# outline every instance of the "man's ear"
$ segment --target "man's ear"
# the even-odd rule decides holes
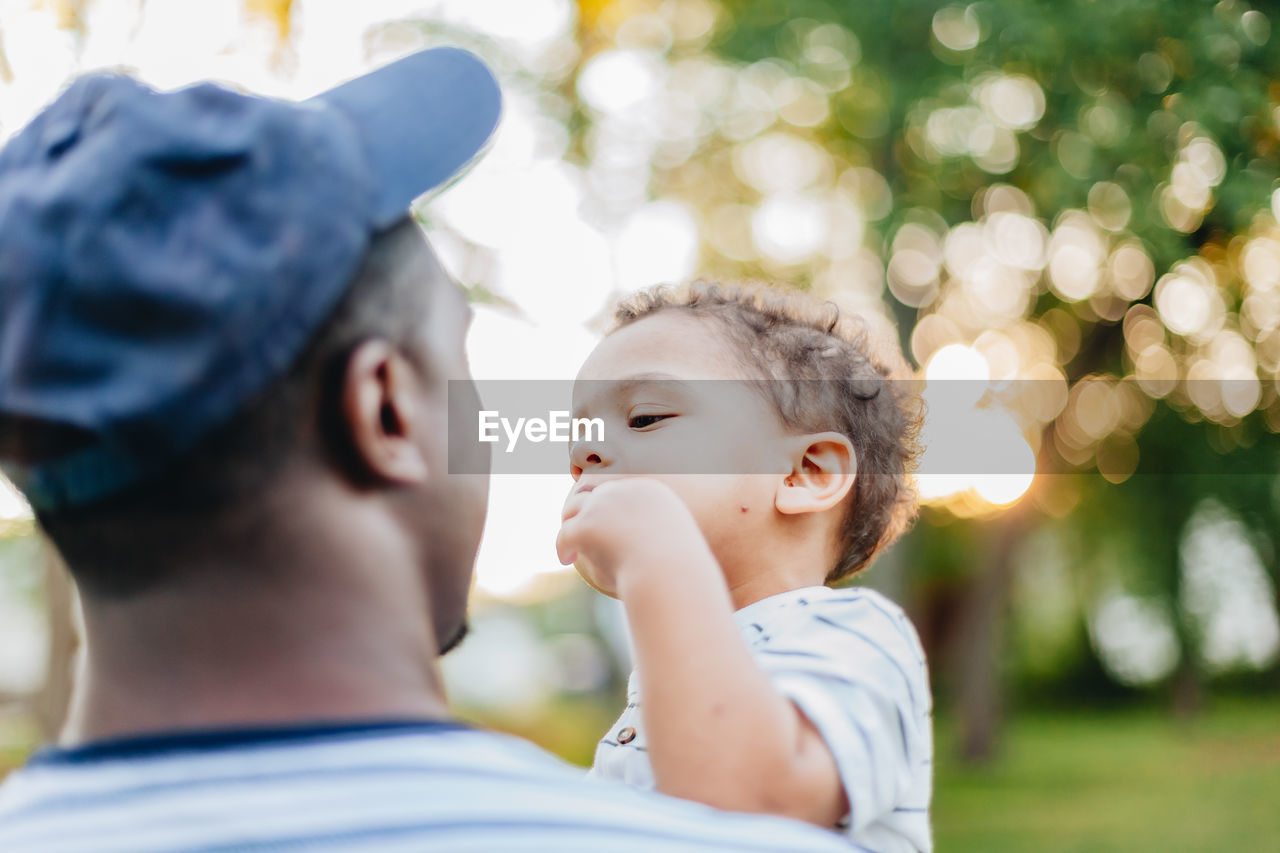
[[[374,339],[359,345],[348,359],[342,380],[341,411],[354,461],[371,480],[405,484],[422,482],[428,475],[427,461],[418,442],[418,431],[422,429],[418,381],[412,365],[389,342]]]
[[[779,480],[775,496],[775,506],[779,512],[789,515],[822,512],[839,504],[849,493],[855,482],[857,471],[856,452],[849,438],[837,431],[797,436],[792,471]]]

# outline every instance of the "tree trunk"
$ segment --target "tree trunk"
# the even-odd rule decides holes
[[[986,524],[985,546],[978,556],[982,569],[963,598],[953,644],[953,671],[957,677],[956,707],[960,731],[960,754],[963,761],[984,762],[995,755],[1004,716],[1004,687],[1001,670],[1005,641],[1005,619],[1015,568],[1014,552],[1023,535],[1028,514],[1019,505]]]

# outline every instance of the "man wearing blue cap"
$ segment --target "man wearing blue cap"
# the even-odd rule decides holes
[[[487,491],[485,477],[449,476],[446,449],[448,382],[469,380],[462,343],[469,310],[406,212],[412,200],[449,182],[482,150],[498,121],[500,95],[489,71],[469,53],[439,48],[418,53],[299,105],[242,95],[208,84],[161,95],[123,76],[81,78],[0,152],[0,465],[25,492],[80,588],[86,631],[85,659],[61,745],[41,751],[0,786],[0,850],[372,849],[439,850],[846,850],[834,834],[772,818],[739,816],[597,783],[520,741],[450,721],[435,658],[460,639]]]

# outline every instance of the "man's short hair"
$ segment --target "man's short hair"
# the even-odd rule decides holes
[[[825,580],[831,584],[857,573],[910,526],[919,507],[912,477],[920,454],[919,438],[923,409],[898,346],[874,339],[862,318],[841,316],[838,308],[792,288],[754,284],[726,285],[704,279],[679,288],[660,287],[641,292],[624,301],[614,314],[618,328],[663,311],[677,311],[719,322],[742,363],[769,381],[760,384],[786,427],[801,432],[836,431],[851,439],[857,455],[857,475],[840,531],[840,556]]]
[[[250,513],[275,486],[281,472],[305,454],[324,455],[329,463],[348,469],[347,450],[336,428],[342,375],[350,355],[361,342],[377,338],[391,342],[419,365],[426,360],[418,337],[427,308],[428,283],[411,273],[415,256],[427,250],[419,227],[407,219],[375,235],[354,279],[334,309],[286,373],[277,378],[232,418],[156,476],[88,505],[37,514],[40,523],[61,552],[84,593],[91,595],[122,596],[143,591],[165,581],[173,554],[155,552],[152,530],[170,524],[203,541],[217,534],[219,519],[234,507]],[[39,439],[39,424],[26,424],[23,429]],[[63,431],[63,441],[75,437]]]

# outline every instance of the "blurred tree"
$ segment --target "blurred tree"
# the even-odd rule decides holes
[[[267,20],[275,27],[280,42],[287,42],[292,32],[292,24],[293,0],[244,0],[244,9],[249,16],[257,17]]]
[[[913,544],[944,558],[917,585],[944,616],[922,620],[946,631],[948,670],[963,724],[963,752],[979,758],[993,750],[999,712],[1001,622],[1020,543],[1044,516],[1063,516],[1089,545],[1123,537],[1142,559],[1122,573],[1169,604],[1181,651],[1174,695],[1180,708],[1195,706],[1203,678],[1179,569],[1178,539],[1199,500],[1216,494],[1262,537],[1270,537],[1278,516],[1271,489],[1280,466],[1280,397],[1280,232],[1271,208],[1280,167],[1280,55],[1270,13],[1242,2],[1196,3],[990,0],[969,5],[923,0],[860,4],[825,0],[680,0],[597,3],[584,4],[584,26],[607,31],[599,46],[618,55],[663,57],[664,101],[644,117],[659,125],[652,190],[691,207],[702,235],[704,273],[787,279],[857,311],[888,310],[906,348],[922,367],[952,343],[980,352],[994,381],[986,402],[1007,408],[1036,452],[1038,479],[1016,512],[976,498],[973,490],[933,496],[944,512],[996,521],[922,526]],[[615,117],[587,108],[585,156],[605,160],[589,143]],[[710,36],[682,35],[709,8],[717,18]],[[1055,474],[1096,471],[1095,484]],[[586,57],[578,89],[592,72],[593,57]],[[941,537],[964,547],[927,544]],[[1267,566],[1277,575],[1274,546]]]

